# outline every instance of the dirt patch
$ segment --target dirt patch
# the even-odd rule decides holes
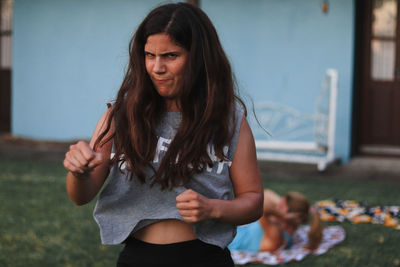
[[[77,141],[63,142],[59,142],[45,141],[26,139],[13,136],[9,134],[0,134],[0,157],[14,158],[18,158],[32,160],[47,160],[62,161],[71,144]]]
[[[278,177],[284,179],[292,179],[300,177],[318,177],[324,179],[333,179],[337,178],[354,179],[360,179],[374,181],[387,181],[400,183],[400,158],[382,158],[360,157],[356,157],[351,159],[349,163],[344,164],[336,163],[331,165],[323,172],[318,172],[316,165],[290,163],[270,162],[260,161],[259,165],[261,173],[268,176]],[[71,144],[76,143],[76,139],[68,142],[62,142],[40,141],[15,137],[9,134],[0,134],[0,157],[13,159],[36,160],[62,161]]]

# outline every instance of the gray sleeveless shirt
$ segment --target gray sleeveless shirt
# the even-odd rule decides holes
[[[233,138],[228,146],[224,147],[224,152],[230,160],[220,161],[215,155],[213,146],[208,146],[208,152],[214,164],[212,168],[208,167],[201,173],[194,175],[188,185],[184,187],[176,187],[171,190],[161,191],[158,183],[151,187],[148,182],[153,173],[150,167],[146,169],[146,183],[142,184],[138,179],[127,180],[128,172],[123,168],[122,174],[116,165],[111,168],[107,184],[101,193],[94,209],[94,217],[99,226],[102,243],[108,245],[121,243],[132,233],[148,225],[164,219],[174,219],[183,220],[176,208],[176,197],[187,189],[191,189],[208,198],[227,200],[233,199],[233,190],[229,172],[229,168],[232,162],[236,148],[243,111],[237,107],[235,114],[237,125],[232,125],[234,132]],[[217,220],[207,220],[192,224],[197,238],[204,242],[224,248],[232,241],[236,233],[236,226]],[[152,164],[157,169],[165,152],[175,135],[181,120],[181,114],[177,112],[167,112],[157,128],[158,143],[155,157]]]

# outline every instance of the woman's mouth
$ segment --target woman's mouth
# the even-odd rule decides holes
[[[170,79],[154,79],[153,81],[158,84],[163,84],[167,83]]]

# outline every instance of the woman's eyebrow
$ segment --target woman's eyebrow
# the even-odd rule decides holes
[[[167,52],[161,53],[161,56],[167,56],[173,54],[174,55],[178,55],[181,53],[178,51],[171,51]]]
[[[181,54],[181,52],[176,50],[174,50],[165,52],[159,54],[160,56],[164,56],[172,54]],[[144,52],[146,53],[155,55],[155,53],[145,50]]]

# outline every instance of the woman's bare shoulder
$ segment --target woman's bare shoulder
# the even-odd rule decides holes
[[[281,198],[277,193],[269,189],[265,189],[264,192],[264,205],[276,205],[280,202]]]

